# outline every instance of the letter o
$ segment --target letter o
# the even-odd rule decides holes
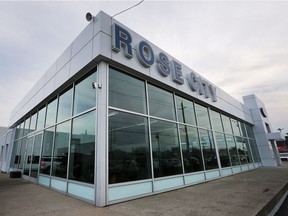
[[[154,53],[151,47],[147,42],[143,41],[142,41],[137,45],[136,50],[137,57],[139,61],[143,66],[148,68],[149,67],[154,64],[155,59],[154,57]]]

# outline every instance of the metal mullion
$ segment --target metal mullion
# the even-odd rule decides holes
[[[70,121],[70,130],[69,135],[68,150],[67,164],[66,177],[66,183],[67,181],[66,188],[66,193],[68,193],[68,184],[69,176],[70,160],[71,147],[72,131],[72,119],[68,120]]]
[[[210,127],[212,129],[207,130],[212,132],[212,138],[213,140],[216,153],[217,160],[218,166],[218,170],[219,168],[222,176],[222,168],[221,164],[220,157],[218,150],[217,142],[216,140],[215,131],[213,130],[213,126],[210,115],[210,109],[211,108],[207,107],[208,121],[209,119]]]
[[[173,93],[173,98],[175,110],[176,120],[177,124],[176,122],[177,127],[178,137],[179,147],[181,160],[182,168],[182,173],[184,176],[185,172],[184,163],[182,150],[181,139],[180,129],[179,124],[178,113],[176,100],[176,96],[174,92]],[[188,133],[187,129],[187,125],[184,124],[184,127],[186,127],[185,133]],[[185,179],[183,175],[184,186],[185,184]],[[188,134],[185,135],[188,136]],[[190,150],[188,149],[187,149],[188,151]]]
[[[154,167],[153,152],[152,141],[151,120],[150,111],[149,102],[148,87],[148,83],[146,79],[145,81],[145,85],[146,99],[147,112],[148,118],[148,137],[149,141],[150,155],[150,163],[151,169],[152,187],[152,192],[154,192],[155,177],[154,176]]]

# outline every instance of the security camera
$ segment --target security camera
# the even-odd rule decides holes
[[[86,14],[86,19],[89,23],[92,19],[93,21],[93,15],[89,12],[87,13]]]
[[[97,88],[97,83],[96,82],[92,82],[92,88],[95,89]]]

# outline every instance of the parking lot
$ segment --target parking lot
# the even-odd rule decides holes
[[[208,215],[221,216],[241,216],[267,215],[278,203],[288,189],[288,163],[284,161],[283,166],[274,168],[262,168],[196,185],[172,191],[121,203],[101,208],[52,190],[46,188],[19,178],[17,179],[9,178],[8,174],[0,173],[0,215],[64,215],[100,215],[108,216],[112,215],[123,216],[141,215],[140,216],[164,215],[170,216],[189,215],[204,216]]]

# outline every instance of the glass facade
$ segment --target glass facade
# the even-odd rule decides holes
[[[91,83],[96,81],[96,71],[84,77],[62,92],[44,105],[30,116],[23,121],[16,127],[14,147],[11,161],[14,168],[23,170],[23,174],[33,178],[37,178],[38,173],[44,176],[56,177],[62,179],[71,180],[94,184],[95,149],[96,105],[96,90],[92,88]]]
[[[109,184],[119,183],[139,180],[195,173],[207,170],[216,170],[220,168],[226,168],[251,163],[258,162],[258,155],[255,144],[255,140],[246,129],[251,130],[247,124],[204,106],[156,86],[144,80],[139,79],[110,67],[109,74],[109,109],[108,122],[109,128],[108,135],[109,141],[108,145],[109,177]]]
[[[250,164],[260,162],[260,158],[257,148],[252,126],[227,114],[173,92],[142,79],[111,67],[107,75],[108,82],[107,115],[103,117],[107,122],[107,143],[96,143],[97,137],[97,121],[104,116],[97,116],[97,90],[93,89],[91,84],[96,81],[96,72],[90,73],[71,84],[63,91],[56,95],[53,100],[48,101],[27,117],[16,127],[13,153],[11,161],[13,168],[21,169],[24,175],[34,178],[42,176],[67,182],[76,182],[90,185],[95,184],[95,169],[97,145],[107,145],[107,161],[103,161],[103,166],[107,163],[107,182],[109,186],[116,187],[120,184],[132,184],[136,181],[141,182],[152,180],[156,181],[173,177],[199,175],[208,172],[220,173],[219,169]]]

